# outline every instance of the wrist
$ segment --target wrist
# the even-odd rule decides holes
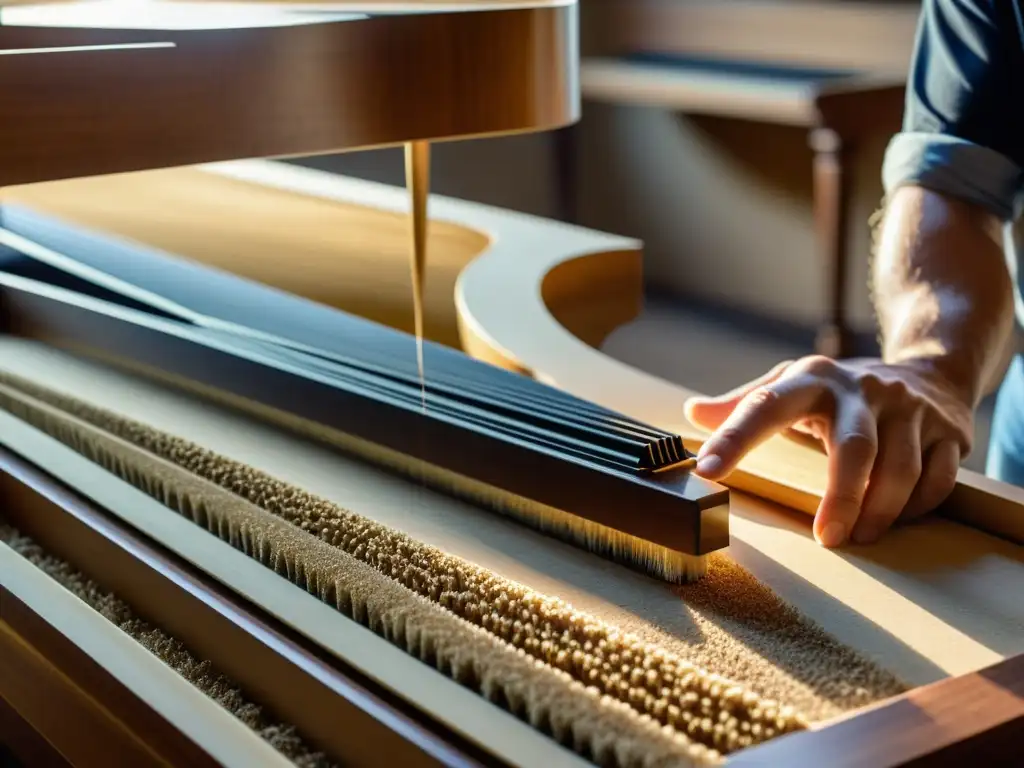
[[[884,362],[889,365],[894,365],[910,369],[913,373],[927,381],[966,408],[973,411],[981,398],[982,367],[972,354],[945,351],[936,343],[892,350],[885,355]]]

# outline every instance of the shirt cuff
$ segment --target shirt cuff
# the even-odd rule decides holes
[[[1001,153],[956,137],[934,133],[904,132],[896,135],[891,141],[886,151],[882,174],[886,195],[890,195],[900,186],[913,184],[975,204],[988,210],[1005,221],[1013,218],[1016,198],[1020,187],[1022,171],[1015,163]]]

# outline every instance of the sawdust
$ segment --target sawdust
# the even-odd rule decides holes
[[[293,726],[279,722],[265,712],[262,707],[247,697],[237,684],[218,672],[211,663],[194,656],[183,643],[135,616],[127,604],[76,570],[68,563],[47,553],[35,542],[0,520],[0,541],[77,597],[173,669],[191,684],[234,716],[299,768],[329,768],[334,765],[326,756],[305,742]]]
[[[905,692],[910,687],[886,670],[840,642],[786,604],[770,589],[725,555],[715,554],[709,558],[707,575],[701,582],[676,588],[677,592],[691,610],[701,640],[687,647],[688,658],[711,669],[728,669],[731,676],[760,691],[770,691],[814,719],[829,717]]]

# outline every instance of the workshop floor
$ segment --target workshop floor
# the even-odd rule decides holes
[[[761,337],[735,327],[722,320],[708,321],[704,315],[686,309],[664,299],[648,299],[646,309],[639,319],[615,331],[605,343],[604,350],[613,357],[666,379],[705,393],[724,392],[762,373],[780,361],[807,354],[811,350],[777,339]],[[991,417],[991,403],[985,403],[979,413],[976,442],[977,448],[964,464],[979,471],[983,468]]]

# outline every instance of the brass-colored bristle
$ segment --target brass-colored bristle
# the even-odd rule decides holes
[[[139,423],[23,381],[2,376],[0,406],[61,441],[406,650],[602,765],[703,765],[719,762],[720,756],[807,726],[804,718],[724,678],[694,666],[679,657],[546,596],[421,543],[245,465]]]
[[[336,448],[351,456],[359,458],[474,505],[507,517],[553,538],[585,549],[628,568],[669,583],[684,584],[701,578],[707,571],[707,558],[679,552],[506,491],[472,478],[408,456],[354,436],[327,428],[320,424],[205,385],[144,366],[111,359],[113,364],[235,410]],[[691,457],[678,464],[663,467],[667,470],[695,467],[697,461]]]
[[[503,505],[494,507],[501,512],[544,534],[581,547],[606,559],[622,564],[670,583],[682,584],[692,582],[704,576],[707,571],[707,556],[697,556],[685,554],[552,507],[541,505],[508,495]]]

